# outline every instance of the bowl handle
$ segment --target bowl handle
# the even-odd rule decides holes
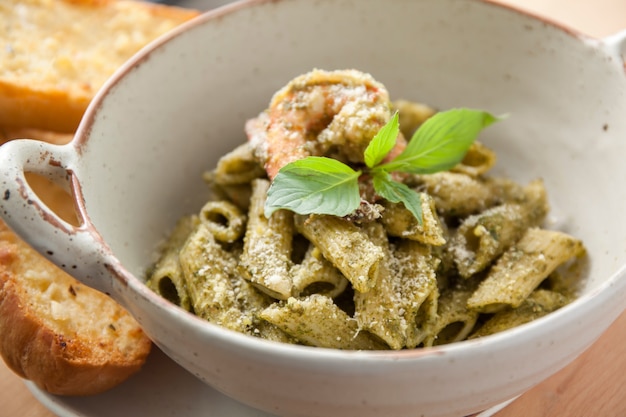
[[[18,139],[6,143],[0,146],[0,216],[11,229],[45,257],[85,284],[106,293],[112,293],[113,275],[111,265],[117,263],[86,215],[77,198],[80,188],[72,174],[76,161],[76,150],[72,144],[64,145],[55,145],[40,141],[27,139]],[[75,226],[62,219],[39,198],[29,184],[25,176],[25,172],[30,172],[44,176],[59,184],[61,180],[71,183],[79,218],[80,226]]]
[[[606,50],[613,55],[622,59],[622,62],[626,61],[626,30],[623,30],[615,34],[604,38],[603,40]]]

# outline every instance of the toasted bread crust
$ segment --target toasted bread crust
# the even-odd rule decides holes
[[[73,132],[77,127],[89,103],[97,91],[119,66],[150,41],[186,21],[198,15],[199,11],[139,1],[114,0],[8,0],[6,4],[0,4],[0,38],[5,39],[5,48],[0,53],[0,125],[16,127],[29,127],[64,132]]]
[[[12,233],[4,223],[0,223],[0,335],[0,353],[9,367],[20,376],[31,380],[41,388],[51,393],[61,395],[90,395],[105,391],[120,383],[139,370],[145,361],[151,349],[151,342],[125,310],[105,295],[83,285],[47,261]]]
[[[16,127],[33,126],[42,129],[53,130],[61,132],[70,132],[75,130],[95,92],[91,91],[81,96],[60,90],[48,89],[37,90],[38,86],[34,85],[19,85],[12,81],[0,79],[0,124]]]

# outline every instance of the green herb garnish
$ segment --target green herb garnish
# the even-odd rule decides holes
[[[422,223],[421,200],[419,194],[404,184],[392,179],[391,172],[426,174],[449,170],[461,161],[481,130],[501,119],[483,111],[468,109],[454,109],[435,114],[420,126],[400,155],[388,162],[382,162],[395,145],[399,130],[399,122],[397,112],[370,142],[364,153],[366,167],[363,171],[354,169],[339,161],[325,157],[307,157],[288,164],[281,168],[270,186],[265,206],[265,216],[269,217],[277,209],[287,209],[300,214],[325,214],[343,216],[353,213],[360,205],[360,198],[358,181],[364,170],[371,176],[376,193],[390,202],[401,203]]]

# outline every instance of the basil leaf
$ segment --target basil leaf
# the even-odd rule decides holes
[[[373,180],[374,189],[380,196],[391,202],[397,203],[401,202],[413,215],[417,220],[419,224],[422,224],[423,220],[420,194],[411,189],[405,184],[392,180],[390,174],[384,171],[378,171],[374,173]]]
[[[421,174],[433,173],[450,169],[461,161],[469,148],[482,129],[499,120],[500,119],[487,112],[469,109],[455,109],[438,113],[428,119],[415,133],[405,149],[400,155],[392,161],[378,167],[389,172],[398,171]]]
[[[392,117],[378,132],[370,142],[364,152],[364,159],[367,166],[371,168],[379,164],[394,147],[399,133],[399,118],[397,110],[396,112]]]
[[[265,216],[269,217],[273,212],[279,209],[288,209],[299,214],[329,214],[339,216],[344,216],[353,212],[360,205],[360,197],[358,179],[361,173],[334,159],[323,157],[307,157],[285,165],[275,177],[269,189],[264,209]]]

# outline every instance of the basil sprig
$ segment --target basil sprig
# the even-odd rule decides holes
[[[461,161],[481,130],[501,119],[484,111],[468,109],[454,109],[438,113],[426,120],[414,134],[404,150],[391,161],[383,162],[395,145],[399,132],[399,121],[397,111],[387,124],[381,128],[364,151],[365,170],[371,177],[376,194],[391,202],[402,203],[422,224],[421,198],[419,194],[404,184],[393,179],[391,173],[398,172],[417,174],[429,174],[450,169]],[[270,186],[265,206],[265,216],[269,217],[277,209],[287,209],[300,214],[325,214],[343,216],[353,213],[361,202],[358,181],[363,172],[331,158],[311,156],[290,163],[281,168]]]

